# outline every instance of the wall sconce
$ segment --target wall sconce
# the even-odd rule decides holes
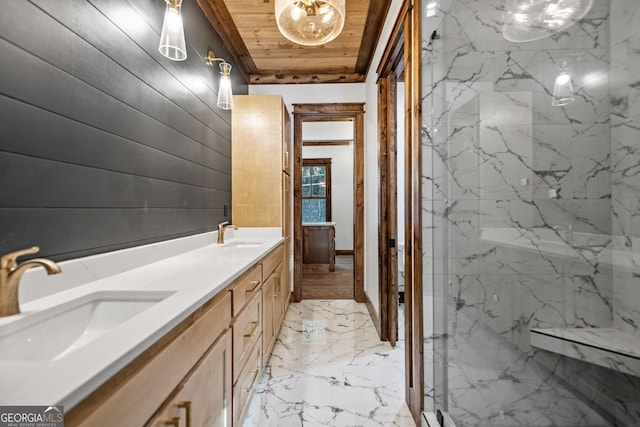
[[[187,56],[181,9],[182,0],[165,0],[166,6],[163,24],[160,39],[159,50],[161,54],[171,60],[178,61],[186,60]]]
[[[219,65],[221,78],[220,80],[218,93],[217,104],[218,107],[225,110],[231,110],[233,107],[233,96],[230,78],[230,74],[232,66],[222,58],[217,58],[212,50],[208,50],[207,60],[208,64],[213,67],[216,61],[222,61]]]
[[[570,75],[566,69],[566,61],[562,67],[560,71],[556,77],[554,83],[552,106],[563,106],[574,102],[574,95],[572,83]]]

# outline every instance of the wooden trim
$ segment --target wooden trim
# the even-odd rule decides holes
[[[377,332],[380,337],[381,334],[381,330],[380,319],[377,314],[371,300],[370,299],[368,295],[365,295],[365,299],[366,299],[365,303],[371,318],[373,322]]]
[[[405,62],[405,98],[408,102],[405,130],[411,141],[411,146],[406,178],[410,181],[409,203],[410,233],[404,240],[410,244],[409,253],[411,261],[411,279],[407,287],[405,268],[405,320],[407,316],[407,307],[411,308],[409,314],[411,328],[408,332],[410,339],[409,353],[411,357],[408,367],[411,373],[408,383],[407,403],[415,421],[419,420],[424,401],[424,347],[423,326],[422,255],[422,194],[421,177],[422,173],[421,96],[421,60],[422,56],[421,41],[421,0],[413,0],[413,6],[404,26],[411,31],[405,31]],[[406,297],[409,289],[409,298]]]
[[[319,199],[326,199],[326,204],[325,221],[329,222],[332,221],[332,192],[331,190],[332,184],[331,167],[332,159],[330,158],[303,158],[303,166],[321,165],[325,166],[326,194],[324,197],[308,197],[306,198]]]
[[[387,76],[398,62],[403,59],[404,45],[404,26],[405,20],[410,8],[410,2],[403,2],[401,9],[395,23],[387,45],[383,53],[379,64],[377,68],[377,74],[381,77]]]
[[[389,200],[391,196],[388,191],[387,176],[389,159],[388,142],[389,136],[388,121],[387,117],[390,113],[390,105],[389,80],[386,76],[378,80],[378,120],[379,148],[378,152],[379,168],[379,202],[378,255],[378,284],[379,306],[379,319],[380,323],[379,336],[381,340],[387,341],[389,337],[388,319],[391,314],[387,303],[389,290],[388,275],[389,266],[388,225]]]
[[[391,0],[378,0],[374,1],[370,1],[368,14],[358,56],[356,63],[355,70],[358,73],[366,74],[370,67],[376,47],[381,35],[388,12],[392,2]]]
[[[294,196],[293,207],[293,254],[294,260],[293,283],[292,302],[300,302],[302,299],[302,260],[303,240],[302,217],[301,189],[302,183],[301,171],[302,165],[302,127],[303,119],[301,115],[294,113],[294,136],[293,159],[293,178],[294,183],[293,192]]]
[[[321,118],[329,118],[341,120],[348,119],[353,120],[354,124],[354,297],[357,302],[365,302],[364,283],[364,103],[338,103],[334,104],[294,104],[294,230],[294,284],[293,301],[300,301],[302,297],[302,208],[301,198],[302,136],[302,122],[307,121],[315,121]]]
[[[347,146],[351,144],[353,140],[334,140],[330,141],[303,141],[303,146]]]
[[[354,199],[355,203],[354,208],[354,289],[355,301],[361,303],[365,301],[364,282],[364,205],[365,201],[364,182],[364,110],[356,115],[355,127],[354,168],[354,186],[355,190]]]
[[[233,59],[238,70],[242,75],[245,82],[250,82],[250,75],[257,73],[257,68],[223,0],[196,0],[199,7],[211,25],[212,29],[219,37]]]
[[[354,251],[352,250],[336,250],[335,252],[338,257],[338,255],[343,256],[352,256],[354,255]]]
[[[366,81],[366,74],[358,73],[325,73],[303,74],[267,74],[261,75],[254,72],[249,75],[249,81],[251,85],[270,84],[305,84],[328,83],[361,83]],[[197,0],[201,2],[206,0]]]
[[[397,250],[387,244],[389,238],[397,238],[397,233],[404,232],[405,237],[405,353],[406,399],[414,420],[418,423],[424,400],[423,383],[423,357],[422,258],[421,131],[421,75],[420,0],[404,2],[378,68],[379,78],[379,118],[380,201],[379,258],[380,336],[395,339],[392,335],[397,329]],[[394,206],[396,173],[392,156],[395,151],[396,108],[395,103],[397,82],[400,78],[405,81],[405,110],[404,115],[405,133],[402,139],[405,145],[404,169],[405,193],[405,230],[395,230],[397,206]]]

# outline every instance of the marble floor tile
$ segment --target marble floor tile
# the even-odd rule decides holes
[[[404,351],[402,343],[393,349],[388,342],[380,342],[365,305],[351,300],[305,300],[299,303],[291,304],[267,366],[261,377],[244,422],[244,427],[263,426],[291,427],[298,426],[391,426],[412,427],[416,426],[404,400]]]

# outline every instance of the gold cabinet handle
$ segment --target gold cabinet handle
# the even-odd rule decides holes
[[[250,331],[249,333],[245,333],[244,336],[245,339],[251,338],[254,334],[258,327],[258,321],[254,321],[249,323],[254,325],[253,326]]]
[[[185,409],[186,427],[191,427],[191,401],[185,401],[178,404],[178,408]]]
[[[171,419],[173,420],[167,421],[165,421],[164,425],[175,427],[180,427],[180,418],[176,417],[175,417]]]
[[[250,387],[246,387],[242,389],[243,392],[250,393],[253,389],[257,380],[258,375],[260,371],[258,368],[257,368],[252,371],[253,372],[253,376]]]
[[[251,281],[250,283],[254,286],[250,289],[247,289],[246,291],[247,293],[251,293],[255,291],[258,287],[260,285],[260,281]]]

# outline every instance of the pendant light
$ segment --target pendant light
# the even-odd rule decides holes
[[[231,110],[233,107],[233,96],[230,78],[230,73],[233,66],[221,58],[217,58],[213,51],[208,51],[207,61],[209,65],[213,67],[216,61],[220,61],[219,65],[221,78],[220,78],[217,102],[218,107],[225,110]]]
[[[345,18],[345,0],[275,0],[275,14],[278,27],[281,33],[288,39],[297,44],[307,46],[315,46],[327,43],[335,39],[341,32],[344,26]]]
[[[552,106],[563,106],[574,102],[574,94],[571,77],[566,68],[566,62],[564,62],[562,67],[555,79],[553,93]]]
[[[567,29],[585,16],[593,6],[593,0],[506,0],[505,12],[503,14],[503,35],[506,40],[514,42],[525,42],[538,40]]]
[[[159,50],[161,54],[171,60],[178,61],[186,60],[187,56],[181,8],[182,0],[165,0],[166,6],[163,24],[160,39]]]

